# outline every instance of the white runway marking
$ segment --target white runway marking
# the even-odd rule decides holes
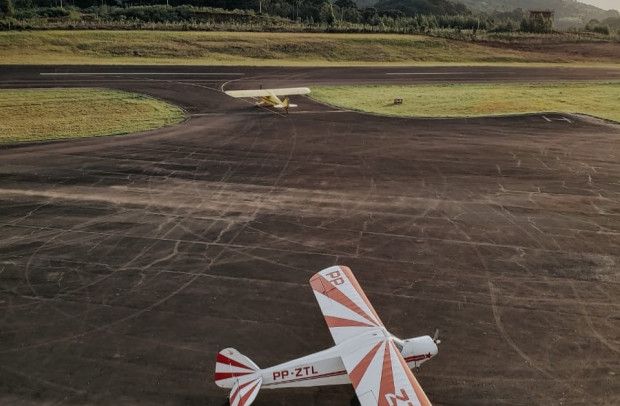
[[[92,78],[88,79],[88,83],[109,83],[112,81],[123,83],[144,83],[145,78],[119,78],[115,80],[114,78]],[[193,79],[185,79],[181,82],[177,82],[182,84],[205,83],[220,83],[223,78],[209,78],[211,79],[203,78],[202,79],[197,78]],[[50,83],[37,79],[35,80],[17,80],[2,82],[3,85],[14,85],[33,84]],[[64,78],[52,83],[84,83],[84,79],[76,78]],[[169,82],[169,80],[161,79],[150,79],[154,81],[158,81]]]
[[[197,76],[242,76],[246,73],[222,72],[198,72],[194,73],[186,72],[41,72],[40,76],[94,76],[109,75],[113,76],[120,75],[141,75],[145,76],[160,75],[174,75]]]
[[[564,121],[570,123],[568,124],[572,124],[574,122],[568,118],[563,116],[548,118],[547,116],[543,115],[542,114],[542,118],[546,120],[547,122],[558,121]]]
[[[484,72],[387,72],[389,73],[385,73],[385,75],[453,75],[457,74],[476,75],[481,75],[486,73]]]
[[[203,113],[199,113],[191,114],[190,117],[213,116],[217,116],[233,114],[242,115],[266,115],[270,113],[279,113],[279,112],[267,109],[266,111],[246,112],[223,112]],[[289,115],[312,114],[333,113],[340,113],[351,112],[348,110],[317,110],[315,111],[299,111],[289,112]],[[280,115],[286,116],[286,114],[282,114]]]

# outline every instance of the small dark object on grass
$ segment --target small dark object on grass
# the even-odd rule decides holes
[[[401,98],[395,98],[394,101],[394,105],[398,105],[403,104],[403,99]]]

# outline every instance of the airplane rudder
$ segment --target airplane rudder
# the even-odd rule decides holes
[[[251,375],[260,370],[260,368],[249,358],[233,348],[227,348],[220,351],[216,357],[216,365],[214,378],[216,385],[226,388],[230,388],[241,378]]]

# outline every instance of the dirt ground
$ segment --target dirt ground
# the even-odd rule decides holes
[[[555,113],[501,118],[448,120],[397,119],[339,111],[304,98],[294,99],[301,106],[287,117],[223,95],[219,90],[265,84],[282,86],[319,83],[516,80],[570,78],[618,78],[618,71],[545,69],[420,68],[400,77],[378,70],[139,67],[110,68],[66,67],[54,73],[109,69],[119,75],[39,75],[46,67],[0,68],[0,86],[98,86],[140,91],[180,104],[188,113],[188,120],[178,125],[135,135],[0,148],[0,403],[24,405],[91,404],[226,405],[227,394],[212,383],[216,351],[231,345],[265,367],[333,345],[307,280],[314,272],[337,263],[351,267],[386,326],[400,338],[440,332],[440,354],[415,374],[435,405],[620,405],[620,126],[593,119]],[[260,392],[256,405],[350,405],[354,389],[344,386]]]
[[[505,49],[510,49],[528,52],[542,53],[559,57],[564,58],[568,61],[578,60],[591,61],[617,61],[620,57],[620,42],[604,42],[600,41],[584,42],[571,42],[567,41],[551,42],[547,41],[538,43],[532,40],[527,41],[503,42],[484,41],[483,44]]]

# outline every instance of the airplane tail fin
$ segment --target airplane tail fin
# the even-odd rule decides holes
[[[289,108],[294,107],[299,107],[295,104],[290,103],[290,101],[288,97],[285,97],[280,103],[273,106],[274,107],[278,109],[285,109],[287,112]]]
[[[257,396],[262,383],[262,377],[256,373],[255,376],[242,377],[236,382],[231,390],[229,397],[229,402],[230,406],[250,406]]]
[[[260,372],[260,368],[249,358],[233,348],[226,348],[218,353],[216,360],[215,377],[215,382],[219,387],[228,388],[232,388],[229,396],[230,406],[249,406],[254,400],[258,393],[262,383],[262,378]]]
[[[217,353],[215,373],[215,382],[219,387],[228,388],[232,388],[233,386],[240,378],[252,375],[260,375],[255,373],[261,370],[254,362],[234,348],[227,348]]]

